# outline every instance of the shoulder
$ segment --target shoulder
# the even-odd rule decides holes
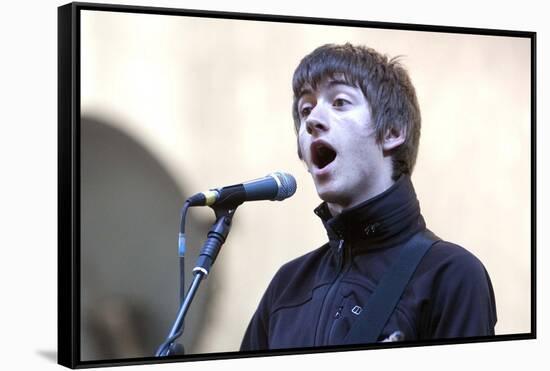
[[[451,290],[469,290],[475,287],[488,289],[492,291],[490,279],[486,269],[482,262],[472,253],[463,247],[447,241],[437,241],[428,251],[418,268],[419,276],[431,281],[434,289],[446,291]]]
[[[428,251],[425,258],[426,261],[435,268],[449,270],[456,270],[468,272],[485,269],[481,261],[472,253],[463,247],[459,245],[446,241],[441,240],[435,243]]]

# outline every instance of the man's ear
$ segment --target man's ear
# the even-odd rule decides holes
[[[399,146],[404,143],[406,137],[406,133],[404,128],[400,129],[394,127],[390,127],[386,132],[383,139],[382,146],[384,151],[391,151]]]

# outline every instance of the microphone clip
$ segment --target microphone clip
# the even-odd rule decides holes
[[[207,239],[204,243],[196,263],[196,267],[192,270],[196,274],[200,272],[205,276],[207,276],[216,259],[218,254],[228,235],[230,230],[235,210],[221,209],[216,209],[216,221],[212,226],[207,235]]]

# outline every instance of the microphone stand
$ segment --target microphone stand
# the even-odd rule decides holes
[[[179,309],[176,319],[166,340],[159,347],[155,355],[156,357],[174,355],[180,352],[183,347],[179,344],[173,342],[182,335],[184,319],[201,282],[209,273],[221,248],[229,233],[233,216],[236,208],[227,208],[212,206],[216,216],[216,220],[207,235],[207,237],[197,261],[196,265],[193,270],[194,277],[187,293]]]

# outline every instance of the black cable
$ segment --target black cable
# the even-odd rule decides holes
[[[180,266],[179,272],[180,274],[180,287],[179,292],[180,302],[182,302],[185,296],[185,260],[184,258],[186,250],[186,244],[185,229],[187,212],[191,204],[189,200],[187,200],[182,208],[181,213],[178,243],[179,266]]]
[[[180,285],[179,292],[180,302],[183,302],[185,298],[185,275],[184,270],[185,262],[184,257],[186,250],[186,244],[185,229],[187,213],[191,203],[189,199],[184,204],[181,211],[178,241],[179,268]],[[161,345],[156,352],[156,356],[165,356],[171,345],[176,339],[182,335],[183,331],[183,322],[177,332],[173,336],[169,336]]]
[[[180,239],[179,244],[181,245],[183,241],[184,252],[185,252],[185,228],[186,218],[187,212],[190,206],[190,202],[188,199],[184,204],[181,211],[180,226],[179,232],[180,236]],[[180,256],[182,255],[180,250]]]

